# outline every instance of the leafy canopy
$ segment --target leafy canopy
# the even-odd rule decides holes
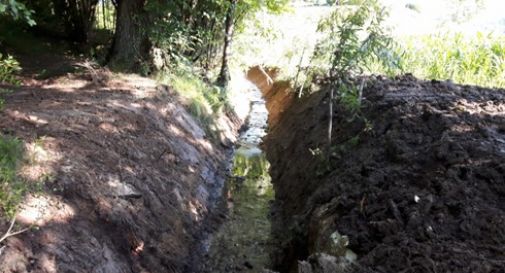
[[[26,22],[31,26],[34,26],[36,23],[32,18],[33,11],[26,7],[26,5],[15,0],[1,0],[0,3],[0,15],[7,15],[15,19],[16,20],[22,20]]]

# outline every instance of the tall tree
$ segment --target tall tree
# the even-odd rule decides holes
[[[114,67],[130,71],[138,71],[143,63],[149,60],[150,42],[148,36],[147,25],[148,17],[145,8],[146,0],[117,0],[116,25],[115,35],[109,56],[109,63]]]
[[[219,76],[217,80],[218,85],[226,87],[230,80],[229,63],[229,59],[231,55],[231,50],[233,38],[235,19],[235,12],[238,0],[230,0],[230,5],[227,11],[225,21],[225,35],[223,49],[222,64]]]

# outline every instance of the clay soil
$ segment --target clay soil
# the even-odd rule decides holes
[[[329,252],[328,242],[331,234],[336,231],[349,237],[348,248],[357,254],[357,261],[349,272],[420,272],[497,273],[505,270],[505,91],[455,85],[450,82],[422,81],[409,76],[393,79],[370,77],[363,93],[362,112],[354,116],[340,104],[335,108],[332,156],[328,165],[318,153],[318,148],[325,150],[328,119],[328,92],[319,92],[295,101],[291,105],[271,127],[265,146],[272,167],[271,172],[276,194],[273,228],[273,235],[279,247],[272,257],[279,272],[296,271],[296,261],[305,259],[315,252]]]
[[[212,139],[199,123],[186,110],[181,100],[170,87],[158,86],[154,81],[136,76],[115,74],[105,71],[92,69],[86,72],[43,80],[28,80],[20,87],[6,86],[14,91],[4,97],[6,102],[0,117],[1,134],[17,137],[25,143],[26,161],[20,172],[23,181],[37,185],[38,190],[26,196],[18,213],[17,222],[24,227],[32,225],[37,227],[3,242],[0,258],[0,272],[181,272],[191,272],[200,251],[200,243],[213,225],[216,200],[220,198],[231,147],[240,123],[236,118],[220,117],[221,139]],[[0,222],[0,230],[7,230],[7,220],[4,216]]]

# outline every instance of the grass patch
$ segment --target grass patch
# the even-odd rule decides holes
[[[409,72],[419,78],[430,79],[445,80],[450,79],[459,84],[467,84],[491,87],[505,88],[505,37],[488,34],[479,33],[472,35],[465,35],[458,33],[448,33],[444,34],[430,35],[398,38],[400,46],[395,50],[402,55],[401,65],[404,72]],[[378,63],[374,63],[370,68],[371,73],[391,74],[391,72]]]
[[[224,107],[228,107],[228,99],[225,91],[219,87],[206,82],[188,67],[183,67],[182,65],[177,69],[173,69],[172,72],[165,72],[158,74],[157,79],[158,81],[171,87],[180,95],[189,112],[200,121],[205,128],[207,132],[214,136],[216,131],[218,130],[214,123],[215,118],[222,111]]]
[[[15,214],[17,207],[28,190],[27,184],[17,178],[17,170],[20,162],[21,162],[24,153],[22,141],[16,138],[0,136],[0,209],[4,215],[11,217]]]

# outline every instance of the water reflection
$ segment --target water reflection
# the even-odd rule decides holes
[[[240,147],[236,152],[233,163],[233,175],[237,176],[246,177],[250,179],[270,179],[268,171],[269,164],[265,157],[264,153],[260,149],[256,147],[250,148]]]
[[[273,191],[270,177],[268,172],[269,164],[264,155],[259,148],[260,153],[256,153],[250,149],[241,147],[237,152],[234,159],[234,163],[232,183],[229,184],[231,196],[235,196],[242,202],[251,202],[251,205],[260,206],[265,206],[268,210],[268,201],[273,198]]]
[[[232,174],[227,184],[228,217],[211,241],[207,266],[207,272],[261,272],[269,263],[270,241],[270,222],[268,218],[270,202],[274,195],[268,170],[269,164],[259,146],[262,138],[265,134],[268,114],[264,102],[261,98],[261,92],[256,89],[251,96],[251,113],[248,122],[248,130],[241,135],[240,141],[233,160]]]

